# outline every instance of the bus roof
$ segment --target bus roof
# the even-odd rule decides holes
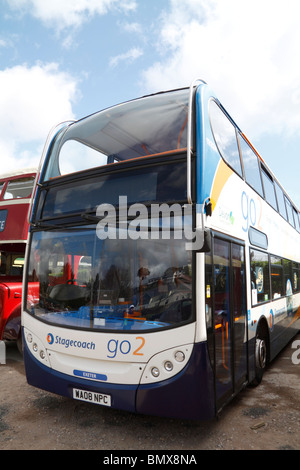
[[[33,167],[29,168],[17,169],[1,174],[0,175],[0,180],[6,179],[10,177],[23,176],[23,175],[37,173],[37,168],[34,168]]]

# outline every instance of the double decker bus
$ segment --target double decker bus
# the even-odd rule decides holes
[[[150,95],[109,108],[78,121],[59,126],[50,136],[43,160],[31,215],[27,253],[22,320],[25,368],[28,384],[71,398],[138,413],[189,419],[211,419],[247,384],[260,382],[267,364],[299,330],[300,294],[299,211],[260,156],[205,82],[197,80],[187,88]],[[32,282],[39,284],[39,297],[33,299],[28,288]]]
[[[33,186],[36,175],[36,168],[27,168],[25,169],[20,169],[4,174],[0,175],[0,341],[17,341],[20,350],[21,347],[21,309],[22,287],[22,279],[26,244],[29,226],[27,219]]]

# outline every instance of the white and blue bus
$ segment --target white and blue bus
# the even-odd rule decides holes
[[[153,94],[109,108],[78,121],[62,124],[51,132],[41,161],[40,174],[32,206],[25,268],[22,321],[26,375],[29,384],[63,396],[137,413],[188,419],[209,419],[217,415],[227,402],[246,385],[260,383],[266,366],[299,330],[300,304],[300,234],[299,211],[260,156],[220,103],[206,83],[196,79],[189,88]],[[38,284],[38,295],[31,296],[29,286]]]

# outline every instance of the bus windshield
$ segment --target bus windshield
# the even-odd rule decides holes
[[[152,155],[175,150],[182,150],[186,148],[187,138],[188,89],[184,89],[161,94],[153,95],[128,102],[107,109],[76,122],[60,132],[52,146],[48,166],[44,180],[63,175],[130,159]]]
[[[27,297],[27,311],[42,320],[51,324],[90,329],[119,330],[146,330],[175,326],[192,321],[192,275],[191,252],[185,250],[185,243],[173,235],[169,240],[121,239],[127,235],[120,233],[123,228],[117,228],[118,236],[114,239],[101,240],[97,237],[94,225],[69,229],[33,232],[32,237],[29,265],[28,281],[39,281],[39,301]]]

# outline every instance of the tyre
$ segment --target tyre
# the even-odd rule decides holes
[[[19,335],[18,339],[17,340],[17,347],[21,355],[23,355],[23,348],[22,335]]]
[[[267,364],[268,360],[268,341],[267,332],[266,334],[262,328],[258,328],[255,341],[255,375],[254,379],[250,385],[256,386],[260,384],[262,380]]]

